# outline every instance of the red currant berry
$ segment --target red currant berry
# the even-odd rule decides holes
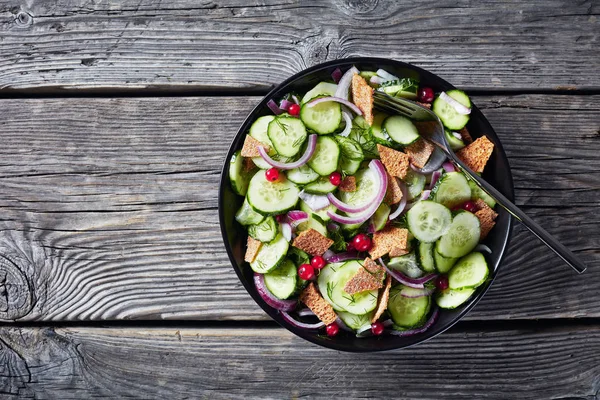
[[[373,324],[372,322],[371,329],[372,333],[377,336],[382,334],[384,330],[384,324],[381,322],[374,322]]]
[[[265,176],[268,181],[273,182],[277,181],[279,178],[279,171],[275,168],[271,168],[266,171]]]
[[[319,270],[323,268],[326,264],[326,263],[325,259],[321,256],[314,256],[311,260],[310,262],[311,264],[314,268]]]
[[[335,322],[326,326],[326,332],[329,337],[333,337],[337,335],[339,332],[339,327]]]
[[[288,109],[288,113],[293,116],[298,116],[300,112],[300,106],[297,104],[291,104]]]
[[[466,201],[462,206],[463,209],[472,213],[474,213],[477,211],[477,207],[474,202],[470,201]]]
[[[440,290],[444,290],[448,289],[449,285],[448,277],[445,275],[440,275],[435,281],[435,286]]]
[[[339,186],[340,185],[342,180],[342,176],[339,172],[335,171],[330,174],[329,179],[330,183],[335,186]]]
[[[298,275],[301,279],[305,280],[309,280],[313,278],[315,275],[314,269],[312,265],[308,264],[302,264],[298,269]]]
[[[362,252],[370,250],[372,246],[372,242],[371,240],[367,235],[363,234],[357,234],[352,240],[352,244],[355,249],[360,252]]]
[[[432,88],[428,87],[423,87],[419,89],[418,96],[419,101],[425,103],[431,103],[434,99],[434,92]]]

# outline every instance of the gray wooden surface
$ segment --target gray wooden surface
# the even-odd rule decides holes
[[[442,398],[597,399],[600,388],[600,271],[600,93],[597,1],[347,1],[209,2],[142,0],[117,2],[78,0],[12,2],[0,0],[0,325],[0,393],[2,398],[376,398],[437,399]],[[219,232],[216,195],[220,168],[237,127],[269,88],[292,74],[318,62],[348,56],[382,56],[413,62],[466,89],[494,126],[507,152],[515,181],[517,204],[588,262],[587,273],[577,277],[518,224],[497,281],[479,305],[451,331],[413,349],[366,355],[347,354],[322,349],[299,339],[274,324],[247,295],[228,262]]]

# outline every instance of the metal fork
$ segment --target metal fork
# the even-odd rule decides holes
[[[571,251],[529,217],[520,209],[490,184],[475,173],[457,157],[449,145],[446,138],[443,125],[437,115],[430,110],[412,101],[402,98],[392,97],[382,92],[374,91],[374,103],[375,107],[388,113],[400,114],[417,121],[430,121],[434,122],[427,138],[437,146],[432,157],[447,157],[462,169],[462,171],[484,191],[496,200],[498,204],[508,211],[511,215],[517,219],[570,266],[581,275],[586,269],[586,265]]]

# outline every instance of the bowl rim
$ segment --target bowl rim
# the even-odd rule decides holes
[[[284,321],[276,310],[265,303],[255,290],[250,290],[249,285],[236,261],[228,239],[223,204],[225,189],[229,183],[228,172],[229,162],[234,152],[238,150],[235,145],[246,132],[249,124],[257,118],[257,114],[261,111],[272,96],[288,85],[300,79],[322,70],[362,63],[379,64],[393,64],[397,67],[415,71],[422,75],[431,75],[453,89],[457,88],[434,73],[412,64],[388,58],[374,57],[352,57],[333,60],[315,65],[298,72],[272,88],[248,114],[238,129],[231,142],[226,156],[223,162],[219,184],[218,206],[219,224],[222,237],[230,263],[247,292],[260,307],[275,321],[281,326],[298,336],[314,344],[327,348],[340,351],[360,353],[385,351],[410,347],[427,341],[445,332],[461,320],[474,308],[485,295],[492,285],[498,275],[505,253],[510,241],[513,225],[513,218],[509,216],[506,229],[502,234],[502,245],[498,253],[498,260],[490,274],[491,278],[485,287],[468,301],[460,311],[457,316],[441,329],[434,333],[424,337],[427,333],[403,338],[409,339],[406,345],[395,345],[392,340],[373,349],[357,348],[320,334],[315,335],[313,331],[308,331],[297,328]],[[483,119],[491,129],[491,134],[497,139],[494,143],[498,150],[497,154],[500,158],[501,163],[506,166],[505,180],[508,185],[508,191],[503,193],[509,200],[514,201],[514,185],[511,168],[506,154],[498,136],[486,117],[481,113]],[[473,109],[478,110],[475,104],[471,104]]]

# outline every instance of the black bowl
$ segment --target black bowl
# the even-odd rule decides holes
[[[266,104],[269,99],[278,99],[289,92],[304,93],[321,81],[331,80],[331,74],[338,66],[343,72],[354,65],[360,70],[375,70],[382,68],[397,76],[418,78],[423,86],[432,87],[436,92],[456,89],[452,85],[439,77],[420,68],[401,62],[388,59],[372,58],[352,58],[328,62],[311,67],[291,77],[272,90],[251,112],[238,131],[231,145],[222,170],[219,195],[219,215],[222,235],[229,258],[240,280],[248,292],[264,311],[282,326],[299,336],[318,345],[338,350],[356,352],[367,352],[388,350],[407,347],[427,340],[445,331],[457,322],[473,308],[483,296],[497,274],[508,241],[511,228],[511,216],[504,210],[499,207],[496,225],[484,243],[492,249],[492,254],[486,257],[491,268],[490,280],[479,288],[467,303],[454,310],[442,310],[438,319],[432,328],[422,334],[407,337],[385,336],[358,338],[343,333],[333,338],[326,336],[323,331],[309,331],[297,328],[284,321],[279,313],[264,302],[258,294],[253,281],[253,272],[247,263],[243,261],[247,236],[245,232],[236,222],[234,216],[243,199],[232,192],[229,181],[228,166],[232,154],[242,147],[245,135],[252,123],[260,116],[272,114]],[[470,120],[467,127],[474,138],[485,135],[495,144],[495,149],[483,175],[486,180],[492,184],[509,199],[513,200],[514,192],[511,172],[505,153],[495,132],[483,114],[473,105]]]

